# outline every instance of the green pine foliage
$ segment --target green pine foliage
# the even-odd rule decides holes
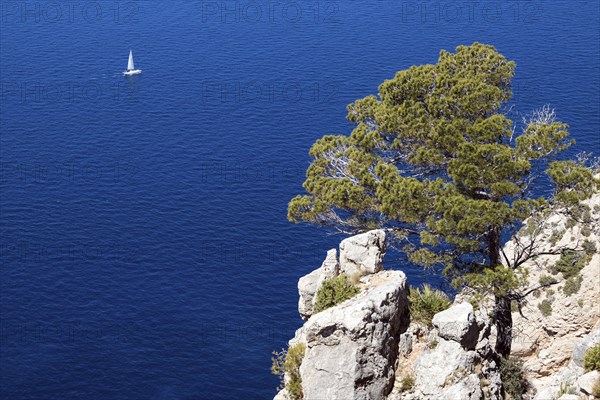
[[[410,311],[411,321],[420,322],[432,327],[432,320],[434,315],[449,308],[452,303],[446,294],[439,290],[433,290],[429,284],[423,284],[422,289],[411,287],[409,297]]]
[[[314,312],[317,313],[334,306],[358,294],[360,290],[356,285],[352,283],[346,274],[341,274],[336,277],[325,280],[317,292],[315,301]]]

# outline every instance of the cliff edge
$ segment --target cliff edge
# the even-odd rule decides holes
[[[385,234],[384,230],[375,230],[346,239],[340,243],[339,250],[330,250],[321,266],[299,280],[299,313],[305,322],[288,345],[303,347],[295,378],[287,370],[284,379],[286,384],[295,379],[303,397],[296,397],[284,387],[274,399],[339,400],[495,399],[508,398],[503,389],[499,356],[494,352],[495,332],[489,299],[484,299],[475,304],[472,293],[462,292],[450,308],[435,315],[429,326],[410,320],[408,289],[404,272],[384,270]],[[522,398],[540,400],[592,399],[592,386],[600,377],[599,371],[585,372],[582,363],[585,352],[600,341],[600,193],[584,203],[589,211],[579,221],[560,212],[549,213],[540,220],[526,221],[525,227],[535,225],[538,244],[542,250],[585,247],[585,257],[577,259],[575,253],[549,254],[534,258],[522,266],[529,272],[523,290],[534,289],[527,299],[513,309],[514,326],[512,356],[522,361],[529,388]],[[359,292],[340,302],[322,309],[320,290],[337,277],[346,277]],[[509,258],[516,250],[515,238],[503,248]],[[551,285],[539,286],[550,281]]]

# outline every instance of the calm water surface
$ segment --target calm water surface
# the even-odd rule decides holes
[[[482,2],[356,0],[339,2],[197,1],[1,2],[0,56],[1,90],[1,143],[0,398],[5,399],[269,399],[278,383],[269,373],[271,352],[284,346],[301,322],[296,310],[296,280],[319,265],[326,251],[342,239],[316,227],[292,225],[286,221],[286,202],[300,191],[311,143],[325,133],[349,133],[345,107],[349,102],[374,92],[379,83],[413,64],[434,63],[440,50],[478,41],[489,43],[518,64],[513,111],[516,118],[549,102],[570,126],[579,149],[599,153],[600,102],[598,97],[600,73],[599,6],[596,1],[535,1]],[[130,47],[143,74],[129,79],[122,77]],[[412,284],[440,281],[418,270],[406,269]],[[388,265],[403,266],[390,256]]]

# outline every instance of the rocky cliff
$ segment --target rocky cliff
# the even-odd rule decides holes
[[[385,253],[385,233],[380,229],[346,239],[336,248],[329,251],[321,267],[300,279],[298,310],[305,322],[290,342],[290,346],[303,344],[305,351],[299,370],[303,395],[305,400],[400,399],[502,399],[502,385],[499,365],[500,359],[493,350],[495,331],[485,299],[474,310],[469,293],[461,293],[450,308],[435,315],[430,326],[410,321],[406,275],[401,271],[383,271],[383,257]],[[539,249],[580,247],[583,241],[595,244],[596,251],[590,251],[576,274],[567,279],[566,273],[554,271],[554,283],[531,294],[513,313],[514,325],[513,355],[523,360],[530,388],[525,398],[540,400],[560,399],[564,400],[587,399],[600,372],[585,373],[582,367],[583,354],[600,340],[600,194],[586,202],[590,212],[579,222],[559,213],[552,213],[536,222]],[[324,282],[341,274],[349,275],[360,289],[358,294],[321,312],[314,312],[318,292]],[[546,255],[533,259],[523,266],[529,271],[525,290],[536,287],[561,260],[559,255]],[[277,400],[291,398],[284,388],[276,395]],[[511,241],[504,247],[507,254],[515,251],[515,242]]]
[[[435,315],[430,329],[423,325],[411,324],[407,333],[410,342],[417,345],[408,351],[404,351],[397,370],[398,382],[387,400],[411,399],[501,399],[500,375],[498,369],[498,359],[489,344],[491,326],[489,318],[472,307],[468,302],[452,306],[446,310]],[[414,384],[408,387],[403,384],[404,378],[414,376]]]
[[[408,307],[406,277],[401,271],[382,271],[382,261],[385,250],[385,235],[383,231],[373,231],[344,240],[340,245],[340,256],[338,261],[336,249],[330,250],[322,266],[299,280],[299,312],[306,321],[290,342],[290,347],[300,343],[304,345],[306,350],[300,369],[304,399],[308,400],[325,399],[381,399],[393,388],[399,336],[406,328],[408,321]],[[313,315],[316,292],[325,279],[334,277],[342,272],[352,275],[360,289],[359,294],[335,306]],[[281,400],[287,397],[284,389],[276,398]]]
[[[298,287],[300,297],[298,307],[301,316],[306,321],[289,343],[290,347],[303,344],[306,351],[299,370],[301,378],[304,400],[337,399],[341,400],[445,398],[481,399],[485,392],[493,398],[499,398],[500,384],[494,356],[488,341],[491,326],[488,318],[480,312],[475,312],[469,303],[457,305],[435,316],[433,331],[418,324],[409,325],[408,292],[405,273],[398,271],[384,271],[382,262],[385,251],[385,234],[381,229],[345,239],[340,245],[339,258],[336,248],[329,251],[321,267],[300,279]],[[352,276],[360,290],[356,296],[318,313],[313,313],[318,290],[326,279],[330,279],[342,273]],[[406,373],[416,380],[412,391],[400,393],[398,383]],[[288,391],[283,388],[274,399],[282,400],[290,397]],[[405,362],[411,356],[414,362],[409,365]],[[482,379],[487,381],[486,387],[481,389]],[[427,341],[430,347],[424,348],[422,341]]]
[[[537,400],[546,400],[555,399],[561,388],[583,398],[592,393],[588,382],[594,373],[587,374],[585,379],[581,379],[585,374],[582,365],[583,355],[587,349],[600,342],[600,195],[598,194],[583,203],[589,207],[589,213],[576,220],[571,216],[558,212],[552,213],[537,224],[541,249],[548,251],[552,248],[581,248],[583,243],[591,243],[594,247],[588,251],[589,257],[578,274],[566,280],[564,273],[552,275],[553,266],[562,261],[560,255],[543,255],[523,265],[529,272],[528,280],[530,287],[535,287],[541,280],[551,278],[558,282],[547,288],[534,292],[522,307],[522,312],[513,311],[514,331],[512,355],[523,360],[528,379],[532,387],[532,396]],[[515,242],[509,242],[506,247],[507,253],[511,253]]]

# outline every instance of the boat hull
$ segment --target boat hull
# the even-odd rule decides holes
[[[142,73],[142,70],[133,70],[129,71],[125,71],[124,70],[123,75],[126,76],[138,75]]]

